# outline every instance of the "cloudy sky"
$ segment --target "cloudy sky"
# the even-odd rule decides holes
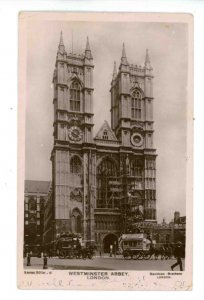
[[[110,123],[110,84],[112,76],[114,60],[119,67],[122,50],[122,43],[125,43],[127,58],[129,63],[144,65],[145,49],[148,47],[154,75],[154,116],[155,124],[154,145],[157,150],[157,206],[158,222],[164,217],[168,222],[172,219],[174,211],[178,210],[185,216],[186,147],[186,105],[187,101],[188,41],[187,37],[188,26],[184,23],[156,23],[130,22],[126,23],[112,22],[77,22],[43,21],[29,21],[26,34],[28,51],[27,55],[26,126],[26,162],[25,179],[40,180],[51,180],[51,168],[50,155],[53,143],[53,100],[52,79],[60,33],[62,29],[66,51],[71,53],[72,45],[72,32],[73,34],[73,52],[83,54],[88,34],[95,66],[94,71],[94,132],[95,134],[105,119]]]

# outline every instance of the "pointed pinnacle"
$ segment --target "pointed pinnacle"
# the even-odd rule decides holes
[[[88,51],[92,51],[90,49],[89,40],[88,36],[87,36],[86,49],[84,50]]]
[[[146,54],[145,61],[146,63],[150,63],[150,61],[148,49],[146,49]]]
[[[89,59],[93,59],[90,47],[89,43],[89,39],[87,35],[87,39],[85,51],[85,57]]]
[[[148,49],[146,49],[145,62],[144,66],[148,69],[152,69],[151,65],[150,60]]]
[[[125,44],[123,42],[122,54],[122,58],[126,58]]]
[[[63,35],[62,30],[60,34],[60,39],[58,47],[58,51],[62,54],[64,54],[65,50],[65,48],[63,40]]]
[[[126,54],[125,48],[125,44],[123,42],[122,55],[121,60],[121,64],[126,65],[128,65]]]
[[[64,46],[63,39],[63,32],[61,31],[60,35],[60,39],[59,46]]]

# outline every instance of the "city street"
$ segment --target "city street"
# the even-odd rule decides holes
[[[126,260],[121,257],[115,257],[117,258],[111,257],[106,256],[104,257],[95,257],[92,259],[66,259],[52,258],[48,258],[48,269],[59,270],[145,270],[147,271],[156,270],[171,271],[171,265],[177,261],[175,259],[163,260],[153,260],[155,259],[147,260]],[[24,260],[24,269],[43,269],[43,258],[31,257],[31,266],[26,266],[26,257]],[[175,267],[174,271],[179,271],[179,267]],[[183,268],[185,267],[184,260],[183,261]]]

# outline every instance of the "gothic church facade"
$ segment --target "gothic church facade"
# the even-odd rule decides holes
[[[52,237],[63,232],[72,232],[80,234],[85,242],[93,242],[106,248],[115,241],[122,232],[128,229],[128,218],[133,222],[143,221],[156,222],[156,151],[153,145],[154,122],[153,117],[153,76],[148,51],[146,53],[144,66],[130,65],[127,60],[124,43],[119,69],[117,71],[115,63],[110,90],[111,96],[111,126],[106,120],[94,138],[93,133],[93,106],[97,101],[94,95],[93,78],[94,62],[88,38],[84,55],[67,54],[61,33],[57,54],[53,79],[54,93],[54,143],[51,155],[52,167],[53,219],[52,223],[53,229]]]

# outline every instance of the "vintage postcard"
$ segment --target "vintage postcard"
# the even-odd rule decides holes
[[[188,14],[144,13],[63,13],[21,12],[19,16],[19,67],[18,174],[18,287],[22,289],[147,290],[192,290],[192,222],[193,76],[193,16]]]

